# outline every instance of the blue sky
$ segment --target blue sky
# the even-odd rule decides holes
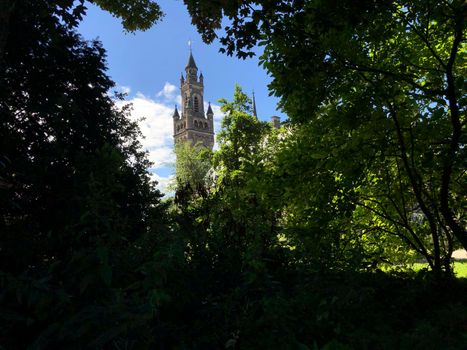
[[[180,74],[185,68],[189,54],[188,40],[192,41],[193,55],[199,70],[203,72],[205,84],[205,102],[211,101],[214,106],[216,129],[220,126],[221,114],[216,106],[219,98],[231,100],[235,83],[239,84],[249,95],[254,89],[259,119],[268,120],[273,115],[279,115],[284,119],[283,114],[277,111],[277,99],[269,96],[267,85],[271,80],[264,70],[258,66],[258,57],[242,60],[219,53],[219,45],[216,41],[210,45],[205,45],[192,24],[185,7],[180,1],[160,1],[165,17],[150,30],[131,34],[125,33],[119,21],[96,7],[89,5],[88,13],[81,24],[79,30],[86,40],[99,39],[107,51],[108,73],[116,83],[119,89],[128,93],[128,101],[133,104],[132,118],[139,120],[144,116],[145,120],[139,123],[145,137],[142,144],[150,153],[150,158],[155,164],[151,170],[156,180],[160,181],[160,187],[163,191],[173,172],[170,164],[174,159],[172,151],[172,113],[175,102],[179,104],[179,84]]]

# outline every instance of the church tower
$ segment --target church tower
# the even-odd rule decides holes
[[[205,147],[212,149],[214,144],[213,112],[209,102],[206,115],[204,111],[204,79],[202,73],[198,76],[198,69],[195,63],[191,50],[187,65],[185,69],[185,78],[182,73],[180,81],[181,87],[180,87],[182,99],[181,116],[176,105],[173,116],[174,134],[174,142],[185,141],[189,141],[193,144],[201,143]]]

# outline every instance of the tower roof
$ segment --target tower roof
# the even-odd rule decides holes
[[[186,68],[196,68],[197,70],[197,67],[192,54],[191,50],[190,49],[190,54],[188,62]]]
[[[175,110],[173,116],[173,118],[178,119],[180,118],[177,107],[175,104]]]
[[[214,114],[211,107],[210,102],[208,104],[208,108],[206,113],[207,115],[212,114],[212,115]]]

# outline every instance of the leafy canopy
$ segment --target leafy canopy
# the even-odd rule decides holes
[[[265,46],[261,61],[273,79],[270,86],[272,92],[281,98],[280,105],[294,123],[310,123],[312,130],[311,143],[317,145],[312,154],[323,160],[319,166],[336,172],[347,184],[351,183],[360,196],[354,198],[352,190],[347,199],[387,223],[364,230],[389,231],[432,262],[432,267],[439,271],[443,263],[447,267],[453,247],[459,244],[467,248],[467,233],[463,205],[465,196],[466,126],[467,93],[465,79],[467,73],[465,32],[467,7],[464,1],[377,1],[369,0],[356,2],[347,0],[324,1],[314,0],[292,1],[242,1],[230,4],[186,0],[187,5],[194,22],[207,41],[213,41],[225,15],[229,20],[220,39],[224,51],[244,58],[252,55],[251,49],[256,43]],[[411,218],[420,215],[421,225]]]

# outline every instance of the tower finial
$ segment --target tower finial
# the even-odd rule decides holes
[[[252,94],[252,104],[253,114],[256,118],[257,116],[256,106],[255,99],[255,94],[253,89]]]

